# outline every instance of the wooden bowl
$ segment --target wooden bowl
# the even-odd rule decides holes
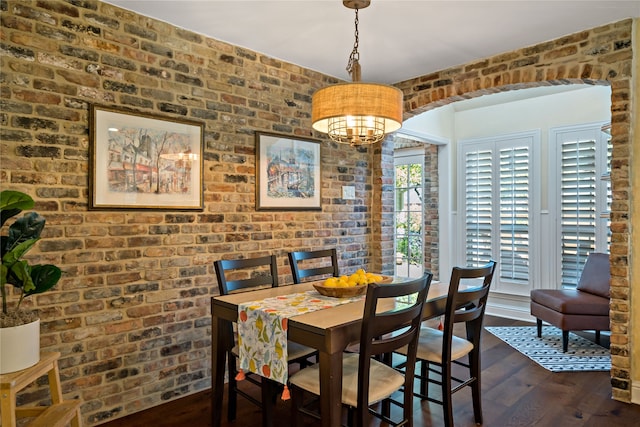
[[[393,276],[381,275],[380,275],[382,278],[382,280],[375,282],[381,284],[385,284],[392,283],[393,281]]]
[[[326,287],[321,284],[313,284],[316,290],[322,295],[330,297],[341,298],[348,298],[357,296],[361,295],[365,293],[368,285],[360,285],[353,287]],[[381,275],[383,279],[376,283],[391,283],[393,279],[391,276],[387,276]]]
[[[353,297],[361,295],[366,292],[367,285],[360,285],[353,287],[326,287],[320,284],[313,284],[316,290],[322,295],[330,297],[341,298],[346,298]]]

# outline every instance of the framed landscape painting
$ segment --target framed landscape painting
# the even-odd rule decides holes
[[[202,178],[203,172],[203,127],[201,123],[160,117],[91,105],[90,115],[90,209],[134,209],[201,210],[203,206]]]
[[[320,142],[315,140],[268,133],[256,132],[256,210],[321,210],[321,203]]]

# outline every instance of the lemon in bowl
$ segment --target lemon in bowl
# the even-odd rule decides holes
[[[331,277],[326,279],[320,284],[312,284],[321,295],[340,298],[345,298],[358,296],[365,293],[369,283],[388,283],[392,281],[392,277],[367,272],[363,269],[359,269],[350,275],[343,275],[339,277]]]

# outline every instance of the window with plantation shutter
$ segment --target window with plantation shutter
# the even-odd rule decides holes
[[[607,252],[610,236],[609,230],[610,186],[608,167],[610,163],[610,147],[609,138],[601,131],[602,126],[599,124],[577,127],[557,128],[552,130],[552,141],[556,146],[556,156],[558,176],[558,234],[560,253],[560,285],[565,288],[573,288],[577,285],[588,254],[592,252]]]
[[[532,148],[538,134],[533,132],[488,139],[461,142],[463,167],[464,189],[463,211],[465,239],[465,261],[467,265],[480,265],[492,258],[498,260],[498,279],[493,289],[525,295],[529,292],[531,269],[530,265],[532,214]]]
[[[530,152],[529,147],[519,146],[500,150],[500,257],[500,276],[504,278],[527,281],[529,276],[529,210],[530,188],[529,184]]]
[[[480,265],[492,258],[492,204],[493,195],[492,190],[492,152],[488,150],[478,150],[465,153],[465,197],[466,207],[465,228],[466,232],[465,257],[467,265]]]
[[[601,214],[601,218],[603,218],[606,223],[604,232],[606,235],[606,252],[610,252],[611,238],[611,214],[612,199],[611,176],[611,168],[612,150],[613,148],[611,140],[611,124],[605,124],[602,128],[602,137],[606,146],[605,170],[601,177],[604,182],[606,196],[605,209]]]
[[[561,146],[561,207],[560,222],[561,226],[562,282],[563,286],[576,286],[579,279],[582,265],[584,264],[589,253],[595,249],[596,195],[595,140],[576,140],[563,142]]]

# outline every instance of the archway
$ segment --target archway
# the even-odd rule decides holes
[[[632,115],[631,111],[633,19],[566,36],[562,38],[402,82],[396,84],[405,94],[405,119],[458,100],[473,98],[488,94],[518,89],[551,85],[580,84],[607,84],[611,86],[611,130],[613,149],[611,177],[614,203],[612,210],[612,246],[611,250],[612,282],[616,287],[612,300],[612,308],[630,306],[630,229],[632,204],[630,198],[630,166]],[[630,373],[630,315],[623,310],[612,314],[612,353],[619,357],[614,358],[612,373],[613,395],[618,400],[631,401]],[[381,259],[373,261],[382,265],[392,262],[393,250],[388,248],[392,225],[384,215],[389,209],[390,200],[385,199],[383,188],[392,174],[389,167],[393,149],[391,142],[387,139],[374,154],[373,165],[381,165],[374,172],[374,184],[380,186],[379,199],[374,201],[374,206],[379,202],[380,210],[373,213],[380,216],[380,230],[374,230],[374,238],[380,246]]]

